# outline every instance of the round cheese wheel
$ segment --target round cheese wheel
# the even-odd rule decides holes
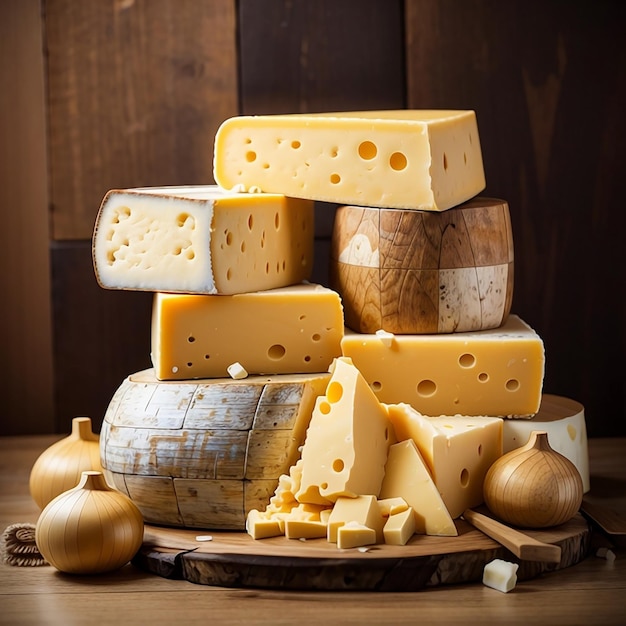
[[[510,311],[513,293],[513,240],[508,204],[502,200],[477,196],[468,202],[442,212],[343,206],[336,211],[331,243],[330,276],[331,287],[341,294],[346,325],[356,332],[371,333],[381,329],[395,334],[410,334],[464,332],[497,328],[505,322]]]
[[[129,376],[116,391],[105,413],[100,435],[100,455],[105,476],[110,484],[130,497],[141,511],[146,522],[172,526],[244,531],[247,512],[252,508],[263,509],[276,488],[280,475],[286,474],[299,457],[316,398],[324,393],[330,377],[330,373],[258,376],[235,380],[223,378],[176,381],[158,381],[152,368]]]

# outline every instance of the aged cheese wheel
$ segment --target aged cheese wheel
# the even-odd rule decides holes
[[[151,369],[130,375],[116,391],[105,414],[100,436],[100,454],[105,476],[111,485],[130,497],[141,511],[146,522],[179,527],[233,530],[244,530],[247,512],[253,508],[264,508],[277,486],[279,476],[288,472],[299,456],[316,398],[324,393],[330,377],[330,373],[263,376],[249,377],[245,379],[206,379],[182,381],[158,381]]]
[[[356,332],[371,333],[381,329],[395,334],[410,334],[464,332],[496,328],[505,322],[510,311],[513,293],[513,240],[508,204],[500,199],[477,197],[459,206],[440,212],[343,206],[337,209],[332,237],[330,269],[330,284],[342,297],[346,325]]]

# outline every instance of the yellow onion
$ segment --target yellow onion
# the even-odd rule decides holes
[[[46,449],[35,462],[31,470],[29,482],[30,493],[41,510],[56,496],[76,486],[80,480],[82,471],[102,471],[99,447],[99,436],[93,433],[91,419],[87,417],[77,417],[72,420],[72,430],[70,435],[58,441]]]
[[[53,566],[63,572],[73,574],[94,574],[108,572],[118,569],[130,561],[142,544],[144,523],[139,509],[127,496],[110,488],[107,484],[102,473],[97,471],[84,471],[78,485],[54,498],[42,511],[37,522],[35,532],[35,542],[42,556]]]
[[[516,526],[530,528],[542,528],[554,526],[564,523],[574,516],[581,506],[583,494],[583,486],[581,476],[573,463],[550,446],[547,431],[532,431],[528,442],[520,448],[511,451],[496,460],[489,469],[484,480],[484,500],[490,511],[501,520]]]

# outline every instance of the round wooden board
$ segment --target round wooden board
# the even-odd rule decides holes
[[[456,520],[459,537],[438,537],[415,535],[407,546],[376,545],[366,551],[338,549],[324,539],[301,541],[279,537],[260,540],[254,540],[244,532],[208,531],[146,526],[143,544],[132,563],[142,569],[166,578],[184,579],[197,584],[231,587],[316,590],[416,591],[426,587],[482,580],[484,565],[497,558],[519,563],[518,580],[526,580],[547,572],[565,568],[577,563],[587,556],[590,542],[590,527],[582,515],[578,514],[567,523],[550,529],[526,532],[539,540],[561,546],[562,558],[559,564],[519,560],[508,550],[462,520]],[[212,541],[197,541],[197,537],[211,535]]]

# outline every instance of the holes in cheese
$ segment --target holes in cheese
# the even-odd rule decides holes
[[[476,117],[474,111],[426,110],[400,110],[305,114],[245,116],[234,117],[223,122],[215,135],[214,176],[219,185],[228,189],[241,185],[246,189],[257,186],[267,192],[283,193],[288,196],[345,204],[442,211],[467,201],[485,188],[485,179]]]
[[[319,285],[305,283],[282,288],[236,295],[201,295],[162,293],[155,293],[152,320],[152,359],[157,379],[215,378],[228,376],[227,368],[237,360],[248,374],[285,374],[327,371],[334,358],[341,354],[340,341],[344,331],[341,301],[337,293]]]
[[[364,334],[346,330],[342,342],[342,354],[351,358],[382,403],[407,403],[425,415],[449,415],[530,416],[538,411],[541,400],[545,361],[544,347],[540,336],[516,315],[510,315],[502,326],[495,329],[459,333],[424,335],[395,335],[393,345],[389,348],[374,334]]]
[[[271,289],[301,282],[309,278],[312,269],[314,230],[312,202],[271,194],[227,192],[213,185],[112,190],[106,194],[97,217],[93,237],[93,257],[96,276],[100,285],[106,288],[205,294],[232,294]]]

